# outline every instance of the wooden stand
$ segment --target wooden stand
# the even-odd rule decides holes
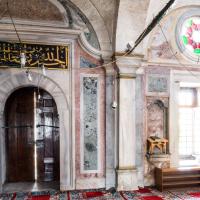
[[[194,167],[192,168],[165,168],[163,169],[159,168],[155,168],[155,180],[156,186],[159,191],[163,191],[165,189],[170,188],[183,187],[199,185],[200,183],[200,167]]]
[[[150,137],[147,139],[148,145],[148,152],[149,154],[153,154],[154,153],[154,149],[157,147],[161,152],[162,153],[166,154],[166,145],[168,141],[168,140],[164,138]]]

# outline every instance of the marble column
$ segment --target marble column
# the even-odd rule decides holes
[[[136,165],[136,122],[135,117],[136,104],[135,93],[136,89],[135,84],[136,86],[136,70],[138,69],[139,63],[136,63],[134,58],[120,57],[122,58],[118,58],[117,65],[119,70],[118,79],[118,95],[119,107],[118,112],[119,110],[118,117],[118,149],[119,155],[118,159],[117,180],[117,190],[134,190],[138,188],[137,172]]]
[[[171,73],[170,90],[170,104],[169,108],[170,108],[169,114],[170,112],[169,120],[170,118],[169,125],[170,123],[169,132],[169,140],[170,138],[169,148],[170,154],[174,156],[171,156],[170,165],[170,167],[179,167],[179,143],[176,141],[179,141],[179,123],[177,122],[179,118],[179,108],[178,101],[179,97],[180,85],[179,77],[176,77],[176,74]]]
[[[114,121],[115,123],[115,117],[116,109],[112,109],[112,104],[115,99],[115,86],[114,84],[116,80],[115,79],[115,73],[116,73],[113,66],[112,65],[110,66],[106,66],[105,71],[106,69],[106,189],[117,186],[116,185],[116,177],[115,168],[116,159],[115,161],[116,140],[116,136],[115,132],[116,132]]]

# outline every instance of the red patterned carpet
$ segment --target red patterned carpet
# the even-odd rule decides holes
[[[116,192],[115,190],[107,191],[103,190],[83,191],[58,192],[54,191],[48,192],[44,192],[36,193],[38,192],[26,193],[22,193],[0,194],[0,200],[200,200],[200,187],[198,188],[193,188],[174,190],[170,190],[162,192],[162,193],[154,189],[142,188],[138,189],[140,190],[132,191]]]
[[[169,190],[162,192],[157,191],[159,190],[144,188],[140,189],[136,191],[134,191],[120,192],[120,194],[123,198],[125,200],[132,200],[130,199],[137,200],[200,200],[200,187],[198,188],[188,188],[173,190]]]

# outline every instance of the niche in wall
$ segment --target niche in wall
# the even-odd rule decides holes
[[[168,98],[161,98],[151,97],[147,97],[147,138],[151,136],[156,136],[160,138],[164,138],[168,139]]]
[[[146,186],[154,185],[155,181],[154,176],[154,171],[155,167],[164,168],[169,167],[170,165],[170,157],[168,153],[169,151],[169,142],[167,145],[167,149],[166,154],[160,151],[160,149],[156,148],[154,149],[153,154],[148,154],[147,151],[147,139],[150,137],[155,137],[155,136],[169,140],[168,123],[169,98],[168,97],[148,96],[146,100],[147,104],[146,109],[146,139],[145,137],[144,141],[146,144],[146,148],[144,162],[145,163],[144,168],[144,174],[145,178],[144,181]]]

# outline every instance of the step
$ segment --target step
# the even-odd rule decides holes
[[[164,173],[169,172],[183,172],[196,171],[200,171],[200,167],[182,167],[178,168],[168,168],[162,169],[163,174]]]
[[[163,183],[163,186],[171,186],[182,185],[186,185],[199,184],[200,182],[200,180],[196,180],[190,181],[185,180],[185,181],[180,182],[182,181],[172,182]]]
[[[190,178],[200,178],[200,174],[186,174],[182,175],[175,175],[165,176],[164,174],[163,178],[164,182],[165,180],[176,179],[182,179],[187,178],[185,179]]]

